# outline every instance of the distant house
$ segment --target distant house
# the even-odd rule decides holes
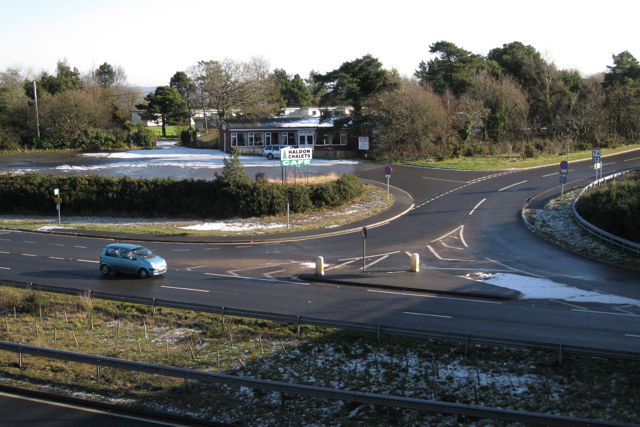
[[[135,124],[136,123],[142,123],[145,127],[149,127],[162,126],[161,120],[152,121],[144,120],[143,121],[142,116],[147,110],[130,110],[131,116],[131,122]],[[193,118],[191,120],[191,125],[195,127],[195,122]],[[215,124],[211,125],[215,127]],[[202,113],[201,114],[202,117]]]
[[[250,152],[256,153],[261,152],[265,145],[280,144],[289,145],[301,148],[311,148],[318,151],[353,150],[357,149],[357,143],[350,138],[346,130],[335,130],[331,122],[320,123],[320,117],[292,117],[288,116],[262,119],[230,119],[222,121],[219,126],[219,149],[230,154],[234,148],[239,149],[241,153]]]

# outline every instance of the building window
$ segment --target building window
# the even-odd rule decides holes
[[[291,132],[282,132],[282,144],[287,145],[294,145],[296,140],[295,137],[295,133]]]
[[[263,133],[255,133],[254,137],[255,139],[255,146],[263,146]]]
[[[298,146],[301,147],[313,146],[314,140],[314,132],[306,131],[300,131],[302,132],[298,132]]]
[[[262,133],[255,133],[251,132],[249,133],[248,134],[248,142],[249,146],[263,146]]]
[[[319,139],[316,141],[316,145],[330,145],[332,141],[332,134],[330,133],[326,133],[328,134],[323,135],[321,139]]]
[[[347,132],[340,132],[340,145],[346,145],[347,143]]]
[[[246,146],[245,137],[244,133],[232,133],[231,136],[231,145],[232,147],[239,146]]]
[[[266,132],[265,135],[265,144],[268,145],[277,144],[278,139],[277,138],[277,132]]]

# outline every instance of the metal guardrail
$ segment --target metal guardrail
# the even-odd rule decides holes
[[[571,426],[610,426],[621,427],[638,425],[633,424],[577,418],[477,406],[374,394],[273,381],[268,381],[236,376],[206,372],[106,357],[83,354],[0,341],[0,350],[21,354],[20,359],[24,354],[92,365],[173,377],[202,382],[249,388],[281,393],[333,400],[338,400],[358,403],[455,415],[463,415],[472,417],[542,425],[566,427]]]
[[[152,306],[154,311],[158,307],[178,309],[209,313],[220,314],[224,320],[224,315],[274,321],[296,325],[299,334],[301,325],[334,328],[376,334],[378,342],[383,334],[397,336],[437,340],[460,343],[465,345],[465,354],[467,354],[470,345],[478,345],[526,349],[557,353],[561,364],[565,354],[570,354],[591,357],[598,357],[636,361],[640,361],[640,352],[625,351],[522,340],[488,337],[466,334],[424,330],[354,322],[340,321],[302,316],[238,309],[221,306],[214,306],[144,297],[124,296],[103,292],[60,287],[30,283],[1,280],[0,286],[4,286],[77,296],[84,295],[100,299]]]
[[[621,247],[625,249],[640,253],[640,244],[628,240],[614,235],[598,228],[587,221],[577,212],[576,205],[582,195],[586,192],[588,193],[592,188],[604,185],[610,180],[615,180],[620,177],[639,169],[634,169],[618,173],[599,179],[584,187],[576,199],[573,201],[572,206],[573,216],[581,227],[590,233],[606,241]]]

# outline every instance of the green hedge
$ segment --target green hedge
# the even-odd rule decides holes
[[[284,186],[263,180],[242,180],[233,183],[221,178],[210,180],[141,179],[100,177],[95,175],[67,177],[30,173],[20,176],[0,175],[0,214],[50,215],[55,212],[54,189],[58,188],[62,199],[62,209],[66,215],[121,216],[222,219],[239,216],[246,217],[272,215],[286,211],[285,197],[287,192],[291,194],[292,200],[290,210],[296,213],[305,212],[318,208],[340,206],[364,194],[364,186],[356,176],[347,173],[334,183],[309,186]]]
[[[586,220],[595,226],[610,233],[640,244],[640,172],[635,172],[622,179],[614,181],[603,187],[594,189],[588,194],[583,195],[576,205],[577,212]]]

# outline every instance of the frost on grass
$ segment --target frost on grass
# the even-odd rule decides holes
[[[563,198],[552,199],[542,210],[530,210],[525,212],[524,219],[527,226],[541,236],[557,245],[585,256],[598,259],[618,265],[640,268],[640,255],[609,243],[585,231],[574,219],[571,205],[583,188],[579,188],[565,194]]]

